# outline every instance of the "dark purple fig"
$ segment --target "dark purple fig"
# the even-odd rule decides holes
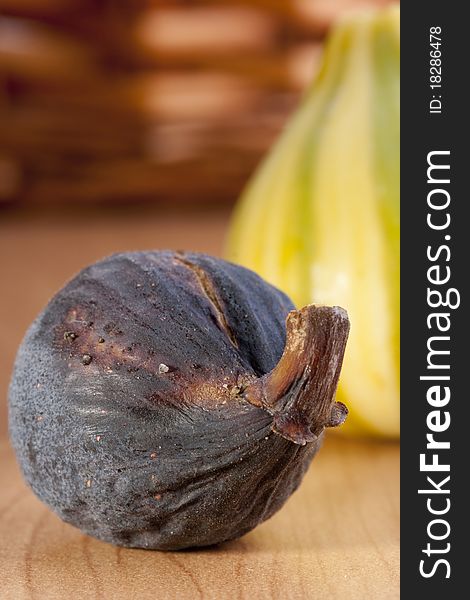
[[[289,298],[247,269],[201,254],[162,252],[116,254],[83,270],[53,298],[30,328],[18,352],[10,390],[10,433],[23,474],[35,493],[65,521],[102,540],[124,546],[170,550],[209,545],[239,537],[275,513],[298,486],[320,444],[324,428],[342,423],[348,410],[334,398],[349,327],[344,309],[310,305],[296,312]]]

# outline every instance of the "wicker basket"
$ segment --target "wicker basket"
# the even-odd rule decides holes
[[[345,10],[364,5],[385,4],[388,0],[274,0],[230,1],[58,0],[0,0],[0,111],[0,204],[39,204],[153,201],[220,202],[234,200],[257,162],[275,138],[315,71],[323,37],[334,19]]]

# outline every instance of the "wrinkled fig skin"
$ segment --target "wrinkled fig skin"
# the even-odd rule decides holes
[[[249,270],[202,254],[162,252],[140,252],[114,255],[83,270],[56,295],[31,326],[19,350],[10,389],[10,434],[25,478],[39,498],[52,508],[63,520],[100,539],[122,546],[172,550],[213,544],[241,536],[275,513],[295,490],[321,442],[323,427],[344,421],[346,409],[328,397],[320,419],[306,437],[296,429],[295,401],[289,395],[290,365],[269,385],[269,374],[279,362],[286,343],[286,316],[294,307],[288,298]],[[342,330],[336,356],[329,362],[330,396],[334,394],[349,326],[344,311],[324,308]],[[288,403],[288,427],[282,431],[283,406]],[[305,411],[302,407],[301,427],[305,428]]]

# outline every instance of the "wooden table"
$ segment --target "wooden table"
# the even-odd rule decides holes
[[[299,489],[278,514],[242,539],[209,550],[167,553],[116,548],[88,537],[61,521],[36,499],[23,482],[7,440],[6,425],[6,391],[16,348],[28,324],[54,291],[85,264],[117,250],[145,248],[189,248],[220,255],[227,221],[227,211],[190,213],[126,211],[114,214],[90,211],[60,216],[0,215],[0,320],[0,383],[1,387],[0,420],[0,599],[6,600],[36,599],[40,600],[96,598],[101,599],[244,599],[386,599],[399,598],[399,448],[394,444],[347,440],[331,433]]]

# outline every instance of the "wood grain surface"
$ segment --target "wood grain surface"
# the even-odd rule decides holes
[[[16,348],[28,324],[56,290],[82,266],[114,251],[149,248],[189,248],[220,255],[228,216],[224,211],[179,214],[168,211],[142,213],[131,211],[116,213],[90,213],[62,215],[0,215],[0,320],[0,375],[1,395],[0,408],[0,599],[5,600],[37,599],[41,600],[94,598],[99,599],[260,599],[388,599],[399,597],[399,450],[397,445],[344,439],[338,435],[330,434],[299,489],[279,513],[242,539],[211,549],[171,553],[116,548],[88,537],[61,521],[35,497],[23,482],[7,438],[6,415],[6,391]]]

